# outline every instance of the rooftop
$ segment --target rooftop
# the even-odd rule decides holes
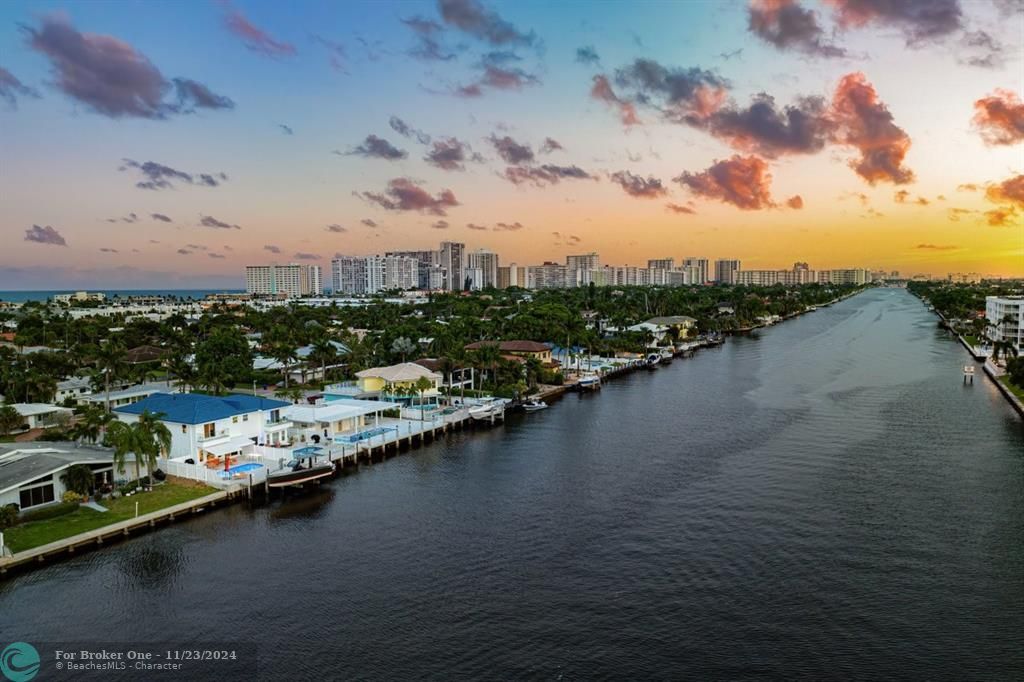
[[[73,464],[104,463],[112,462],[113,453],[112,449],[66,442],[52,443],[22,443],[11,445],[0,445],[0,493],[20,486],[63,469]]]
[[[16,403],[12,405],[19,415],[23,417],[45,414],[62,411],[67,412],[73,412],[70,408],[44,403]]]
[[[244,394],[234,394],[226,396],[212,396],[203,394],[183,393],[156,393],[135,403],[114,408],[114,412],[122,414],[141,414],[146,411],[160,416],[163,421],[184,424],[201,424],[248,413],[278,409],[289,406],[288,402]]]
[[[463,347],[467,350],[475,350],[496,345],[500,351],[511,353],[520,352],[545,352],[551,350],[550,345],[544,343],[528,340],[513,340],[503,341],[486,340],[474,342]]]
[[[305,424],[321,422],[332,422],[380,412],[400,408],[400,404],[386,401],[349,399],[336,401],[320,405],[291,405],[282,411],[283,416],[292,421]]]
[[[418,364],[411,362],[406,362],[390,366],[369,368],[356,373],[358,378],[379,378],[389,382],[400,382],[415,381],[422,377],[439,381],[442,377],[438,374]]]

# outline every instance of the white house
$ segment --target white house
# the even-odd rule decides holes
[[[190,459],[195,463],[205,462],[208,458],[219,458],[236,453],[250,453],[255,445],[282,446],[289,441],[288,430],[292,424],[282,414],[282,408],[290,406],[287,402],[250,395],[235,394],[226,396],[215,396],[186,393],[156,393],[140,401],[113,408],[113,412],[120,420],[130,423],[137,421],[140,415],[147,411],[159,417],[172,433],[172,444],[168,459],[182,461]]]
[[[303,443],[314,440],[314,435],[325,441],[329,441],[338,435],[359,431],[365,427],[377,423],[384,413],[400,410],[402,405],[398,403],[376,400],[349,399],[323,403],[316,405],[290,405],[282,410],[284,417],[293,424],[291,432],[297,442]]]
[[[50,443],[32,442],[0,446],[0,507],[15,503],[22,510],[59,502],[66,489],[61,480],[62,473],[75,464],[83,464],[92,468],[97,484],[111,481],[113,477],[113,453],[111,449],[70,443]]]
[[[167,382],[148,383],[131,386],[118,390],[111,390],[109,397],[111,409],[135,403],[155,394],[173,390],[172,384]],[[86,397],[86,401],[93,404],[106,405],[107,393],[101,389]]]
[[[76,376],[72,376],[57,383],[57,389],[55,397],[55,403],[63,404],[68,400],[72,400],[77,404],[85,401],[92,392],[92,385],[89,378]]]
[[[987,296],[986,301],[986,318],[990,325],[985,332],[992,342],[1000,341],[1013,343],[1018,352],[1024,352],[1024,296]]]
[[[73,415],[72,409],[50,404],[40,403],[16,403],[12,405],[30,429],[45,428],[61,424],[63,420],[70,420]]]

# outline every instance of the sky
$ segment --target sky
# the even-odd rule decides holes
[[[503,263],[534,264],[596,250],[606,265],[645,265],[648,258],[739,258],[746,269],[783,268],[804,260],[815,268],[864,267],[939,275],[955,272],[1024,277],[1024,0],[787,0],[643,2],[561,2],[445,0],[434,2],[4,2],[0,12],[0,289],[240,287],[246,264],[309,262],[328,267],[333,255],[434,248],[444,239],[497,251]]]

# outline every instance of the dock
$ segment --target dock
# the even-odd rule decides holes
[[[0,576],[15,568],[22,568],[69,556],[121,540],[136,534],[154,529],[159,524],[166,524],[204,512],[230,500],[238,495],[239,491],[223,490],[189,501],[112,524],[7,556],[0,557]]]

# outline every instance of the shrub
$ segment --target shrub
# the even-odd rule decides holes
[[[14,526],[18,521],[18,505],[14,504],[8,504],[0,508],[0,530]]]
[[[58,504],[51,505],[35,510],[31,510],[23,513],[21,516],[21,522],[39,521],[54,518],[68,514],[78,509],[80,505],[76,502],[62,502]]]
[[[67,490],[62,496],[62,502],[67,503],[80,503],[84,497],[76,492],[72,490]]]

